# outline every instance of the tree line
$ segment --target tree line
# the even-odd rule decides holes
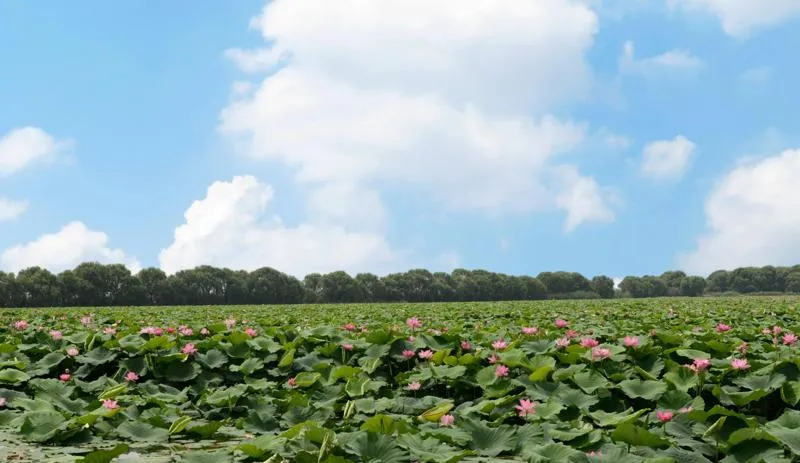
[[[361,302],[436,302],[604,298],[625,297],[642,298],[646,297],[695,296],[722,293],[800,293],[800,265],[792,267],[748,267],[714,272],[706,278],[688,275],[681,271],[668,271],[659,276],[626,276],[616,288],[613,279],[603,275],[588,278],[577,272],[543,272],[535,276],[515,276],[481,270],[457,269],[449,273],[416,269],[380,277],[370,273],[359,273],[354,277],[342,271],[309,274],[302,280],[268,267],[248,271],[202,266],[168,275],[158,268],[146,268],[133,275],[124,265],[89,262],[57,274],[40,267],[32,267],[13,273],[0,272],[0,307],[15,307],[185,305],[279,304]]]

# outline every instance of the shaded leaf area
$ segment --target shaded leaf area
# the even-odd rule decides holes
[[[800,331],[797,301],[788,299],[675,299],[667,301],[578,302],[339,306],[311,311],[304,307],[183,308],[75,311],[37,310],[0,313],[0,459],[9,461],[120,462],[438,462],[759,462],[800,461],[800,354],[789,333]],[[567,320],[567,326],[556,326],[556,319]]]

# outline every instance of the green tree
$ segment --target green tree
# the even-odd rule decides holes
[[[614,281],[609,277],[604,275],[594,276],[591,282],[591,289],[596,293],[602,298],[607,299],[613,298],[615,293],[614,288]]]
[[[706,285],[706,281],[704,278],[697,276],[687,276],[682,279],[680,288],[682,296],[696,297],[702,295],[705,289]]]
[[[47,270],[37,266],[24,269],[19,272],[16,278],[16,282],[18,297],[17,304],[26,307],[48,307],[60,305],[61,299],[61,286],[56,276]]]

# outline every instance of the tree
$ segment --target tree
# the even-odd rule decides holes
[[[37,266],[24,269],[19,272],[16,278],[16,286],[18,298],[16,304],[26,307],[47,307],[59,305],[61,298],[61,287],[57,277],[47,270]]]
[[[362,291],[357,282],[344,271],[336,271],[322,276],[322,297],[323,301],[332,303],[359,302],[363,300],[364,296]]]
[[[614,281],[609,277],[602,275],[593,277],[591,281],[591,289],[596,293],[602,298],[607,299],[613,298],[615,293],[614,290]]]
[[[685,296],[694,297],[701,296],[705,290],[706,284],[706,280],[701,277],[697,276],[687,276],[682,279],[680,286],[681,294]]]
[[[12,273],[7,273],[0,271],[0,307],[13,307],[17,306],[17,291],[15,279],[15,275]]]
[[[707,278],[707,291],[715,293],[723,293],[729,291],[730,279],[730,275],[728,271],[723,270],[719,270],[710,274]]]
[[[171,300],[170,287],[166,273],[160,269],[156,268],[146,268],[139,271],[136,276],[141,286],[144,293],[144,300],[146,305],[168,305]]]

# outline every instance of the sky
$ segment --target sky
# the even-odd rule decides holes
[[[741,266],[800,264],[800,91],[800,65],[793,44],[800,43],[800,1],[786,0],[292,0],[219,2],[119,0],[70,3],[0,2],[0,260],[0,270],[15,271],[37,265],[59,272],[86,261],[126,264],[133,271],[154,265],[170,273],[204,264],[248,270],[269,266],[296,276],[338,270],[384,274],[418,267],[445,272],[461,266],[521,275],[560,270],[613,276],[657,274],[673,268],[700,275]]]

